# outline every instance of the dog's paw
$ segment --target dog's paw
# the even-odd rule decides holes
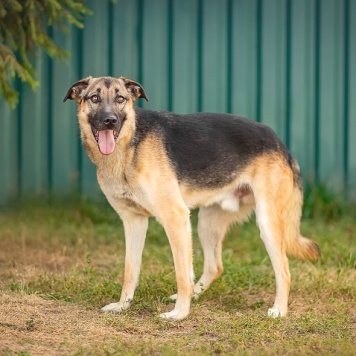
[[[119,314],[124,310],[128,308],[128,306],[123,305],[119,303],[111,303],[107,305],[100,309],[101,312],[108,313]]]
[[[179,310],[174,309],[173,311],[165,313],[160,314],[160,318],[167,320],[178,321],[183,319],[187,317],[189,313],[189,311],[187,312],[183,312]]]
[[[269,308],[268,311],[268,316],[274,318],[283,317],[287,314],[286,313],[274,308]]]

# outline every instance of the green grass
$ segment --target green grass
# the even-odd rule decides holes
[[[118,316],[98,313],[100,307],[119,298],[123,273],[124,241],[122,223],[105,201],[95,203],[82,199],[32,199],[0,212],[0,286],[1,290],[0,309],[0,353],[7,355],[29,355],[49,352],[61,354],[168,354],[244,354],[248,355],[265,354],[296,355],[329,354],[352,355],[355,349],[356,244],[356,209],[316,186],[307,195],[301,232],[320,244],[322,258],[316,262],[290,260],[292,279],[289,316],[282,319],[271,319],[266,316],[267,309],[272,305],[275,291],[273,271],[253,219],[250,223],[232,228],[225,241],[223,257],[225,272],[197,301],[193,302],[190,317],[180,322],[161,321],[157,315],[174,307],[167,297],[175,292],[175,278],[169,245],[162,227],[151,219],[143,257],[143,265],[139,286],[131,309]],[[194,228],[194,261],[197,278],[202,271],[203,257]],[[192,222],[196,227],[197,214],[193,211]]]

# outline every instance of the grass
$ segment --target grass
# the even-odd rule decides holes
[[[271,265],[253,222],[232,228],[225,242],[224,255],[225,272],[198,301],[193,302],[190,317],[180,322],[161,321],[157,315],[174,307],[166,298],[175,292],[175,278],[169,245],[161,226],[152,219],[143,256],[143,266],[139,285],[132,308],[119,316],[98,313],[100,307],[119,298],[123,272],[124,246],[123,229],[120,220],[105,202],[94,203],[83,199],[62,200],[54,199],[29,200],[0,212],[0,353],[6,355],[69,354],[73,355],[106,354],[149,355],[153,354],[176,355],[224,354],[331,355],[353,355],[356,345],[355,319],[356,271],[356,234],[356,207],[347,206],[319,187],[317,191],[308,192],[302,229],[303,234],[319,242],[323,257],[317,262],[290,260],[292,279],[289,316],[282,319],[271,319],[266,316],[267,309],[272,305],[274,296],[274,278]],[[196,276],[202,272],[203,256],[194,229],[194,259]],[[195,227],[197,218],[194,211],[192,221]]]

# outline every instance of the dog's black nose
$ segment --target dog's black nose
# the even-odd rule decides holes
[[[105,125],[113,125],[117,124],[118,121],[116,117],[112,115],[107,117],[104,120]]]

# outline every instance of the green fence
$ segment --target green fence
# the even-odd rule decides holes
[[[94,15],[86,17],[84,30],[72,29],[66,36],[56,31],[53,35],[56,42],[71,52],[71,57],[64,63],[53,61],[44,55],[39,55],[36,65],[41,87],[34,93],[25,85],[17,83],[21,95],[18,107],[12,111],[4,101],[0,101],[0,203],[5,204],[11,197],[52,191],[65,194],[75,189],[94,196],[98,192],[94,168],[81,148],[74,102],[62,104],[62,99],[71,84],[82,77],[106,75],[130,77],[142,83],[150,98],[150,102],[140,104],[145,107],[160,110],[171,110],[182,113],[201,111],[237,113],[262,122],[273,127],[299,161],[304,179],[316,179],[356,199],[356,125],[356,0],[118,0],[116,4],[106,0],[98,1],[92,0],[86,2]]]

